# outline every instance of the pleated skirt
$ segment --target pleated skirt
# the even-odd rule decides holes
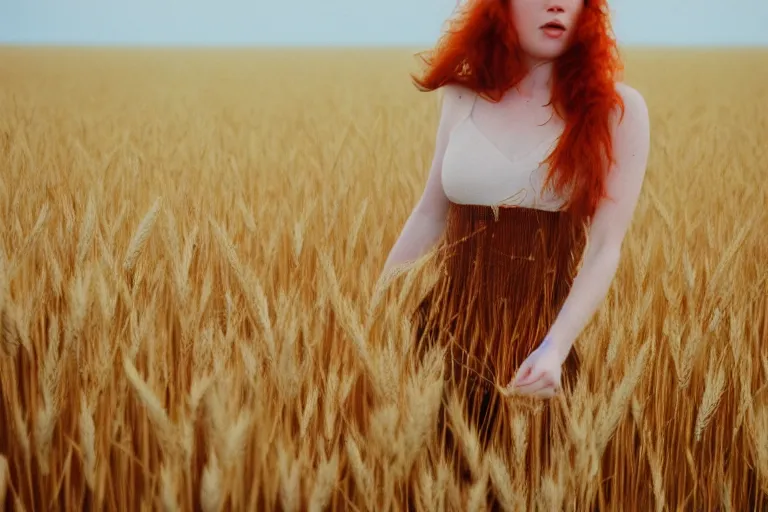
[[[508,385],[522,363],[547,335],[569,292],[581,261],[586,241],[585,223],[566,211],[548,211],[517,207],[495,207],[451,203],[449,210],[446,231],[438,249],[440,278],[419,304],[412,319],[415,326],[415,348],[420,351],[439,345],[446,349],[446,391],[458,395],[465,407],[465,418],[476,431],[483,446],[498,441],[506,450],[511,428],[509,410],[504,413],[504,404],[510,400],[499,391]],[[530,418],[527,444],[534,452],[538,441],[546,443],[556,420],[553,416],[551,400],[533,399],[544,409],[534,418]],[[567,393],[572,389],[580,364],[575,346],[563,364],[562,380],[563,392]],[[447,449],[453,448],[456,442],[441,410],[441,424]],[[546,454],[531,454],[537,458]]]

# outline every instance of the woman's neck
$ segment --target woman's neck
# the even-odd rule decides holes
[[[553,73],[554,61],[537,60],[532,58],[528,58],[525,63],[529,70],[525,77],[519,82],[515,88],[520,97],[528,99],[539,98],[544,97],[549,98],[551,91],[551,80]]]

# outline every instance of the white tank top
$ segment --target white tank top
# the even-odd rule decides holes
[[[478,95],[463,88],[453,100],[460,110],[458,122],[451,131],[441,170],[442,186],[447,198],[454,203],[493,206],[515,206],[552,211],[560,210],[566,201],[549,190],[544,190],[544,183],[549,167],[541,164],[557,143],[561,132],[546,137],[528,151],[518,154],[511,158],[500,149],[478,128],[472,115]]]

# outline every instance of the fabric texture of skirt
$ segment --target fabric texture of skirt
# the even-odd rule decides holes
[[[521,364],[544,339],[567,297],[579,265],[586,241],[585,224],[566,211],[549,211],[515,207],[498,208],[451,203],[445,233],[437,251],[441,272],[438,281],[418,305],[414,317],[417,350],[427,349],[437,344],[446,349],[446,388],[458,393],[466,407],[465,418],[478,433],[480,442],[485,446],[508,436],[512,427],[499,417],[505,398],[498,390],[508,384]],[[563,365],[562,386],[565,393],[571,389],[579,367],[579,359],[574,346]],[[553,420],[546,404],[544,412],[528,429],[528,437],[546,440]],[[448,428],[446,443],[453,444]]]

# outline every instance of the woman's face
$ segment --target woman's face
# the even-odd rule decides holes
[[[555,59],[564,53],[573,37],[585,0],[510,0],[512,15],[522,50],[535,61]]]

